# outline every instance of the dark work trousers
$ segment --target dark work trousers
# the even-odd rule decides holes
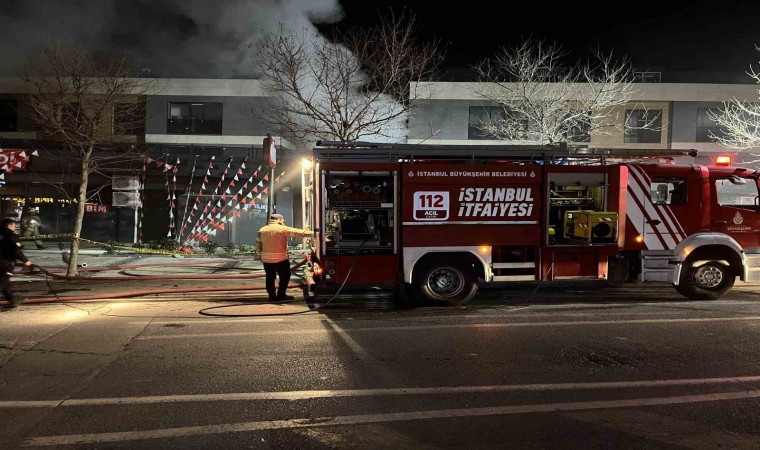
[[[0,291],[5,299],[12,304],[16,304],[16,299],[12,291],[11,286],[11,276],[8,272],[12,272],[14,265],[14,261],[4,260],[0,260]]]
[[[275,263],[263,263],[266,276],[266,289],[270,298],[276,297],[281,297],[285,296],[291,274],[290,271],[290,263],[288,259]],[[275,277],[279,276],[279,287],[275,293]]]

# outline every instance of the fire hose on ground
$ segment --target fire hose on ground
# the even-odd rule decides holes
[[[78,301],[136,297],[148,295],[206,292],[228,292],[258,290],[263,290],[264,286],[226,286],[222,288],[217,287],[207,288],[198,287],[190,288],[149,289],[118,292],[97,295],[75,296],[67,296],[64,300],[57,296],[53,298],[47,297],[28,298],[24,303],[49,303],[67,301]],[[264,273],[259,273],[248,275],[205,275],[169,276],[165,275],[147,276],[82,277],[70,277],[47,269],[38,265],[32,265],[33,270],[44,274],[46,281],[50,278],[58,280],[75,281],[126,281],[159,280],[202,279],[214,279],[218,280],[233,279],[237,280],[246,279],[251,280],[265,277]],[[105,266],[96,268],[90,270],[115,270],[119,268],[129,267],[133,268],[138,266]],[[291,266],[291,270],[298,269],[307,262],[305,259]],[[159,264],[163,266],[172,266],[193,265],[185,263],[177,263],[173,264]],[[303,287],[305,284],[289,284],[289,288]],[[159,265],[147,264],[140,267],[154,266]],[[48,282],[48,287],[55,293]]]
[[[195,279],[252,279],[265,277],[265,274],[241,275],[177,276],[133,276],[111,277],[71,277],[53,272],[38,265],[31,266],[43,273],[49,288],[55,295],[55,300],[48,297],[40,298],[28,298],[24,303],[61,303],[65,304],[70,301],[100,300],[105,299],[136,297],[148,295],[183,293],[263,290],[263,286],[251,287],[197,288],[155,289],[151,290],[129,291],[104,295],[75,296],[67,297],[65,301],[57,295],[50,285],[48,277],[65,280],[120,281],[130,280]],[[285,313],[246,314],[223,314],[208,312],[225,308],[267,304],[275,304],[292,303],[292,301],[269,301],[252,303],[250,302],[204,308],[198,311],[199,315],[222,318],[283,316],[303,314],[320,310],[332,302],[340,293],[349,279],[357,257],[366,241],[365,239],[357,249],[353,257],[345,278],[336,292],[325,302],[317,306],[310,304],[308,309]],[[307,286],[307,293],[313,291],[315,283],[310,272],[304,271],[305,284],[288,285],[288,288]],[[300,267],[307,263],[307,259],[305,258],[291,267],[291,271]],[[197,264],[197,261],[192,263],[160,264],[164,266],[177,265],[177,266]],[[106,266],[98,268],[90,268],[90,270],[108,270]],[[153,266],[153,264],[146,264],[145,266]]]

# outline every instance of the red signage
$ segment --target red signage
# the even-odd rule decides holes
[[[86,203],[84,212],[87,214],[107,214],[109,211],[109,205]]]
[[[29,150],[19,149],[10,149],[4,148],[0,150],[0,170],[11,172],[15,170],[26,170],[30,155]]]
[[[530,224],[537,223],[539,216],[538,200],[541,174],[536,167],[507,164],[495,164],[470,166],[464,165],[458,166],[434,164],[406,166],[403,175],[404,189],[407,193],[404,223],[421,225],[485,223],[494,224]]]

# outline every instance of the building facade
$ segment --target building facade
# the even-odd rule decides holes
[[[140,99],[145,105],[145,122],[124,132],[118,132],[119,112],[116,105],[109,119],[114,128],[105,132],[109,140],[139,148],[145,158],[92,174],[89,187],[90,195],[83,224],[82,237],[102,242],[114,241],[124,243],[143,242],[180,237],[183,242],[193,231],[219,244],[252,244],[259,227],[266,223],[266,189],[270,188],[269,172],[263,147],[263,139],[271,133],[277,149],[278,162],[274,175],[276,212],[284,214],[290,224],[300,224],[300,159],[290,143],[256,116],[268,100],[258,80],[200,79],[157,79],[149,94]],[[0,160],[8,155],[30,155],[22,166],[6,170],[0,183],[0,216],[19,218],[24,208],[38,208],[44,234],[67,233],[73,228],[74,202],[79,178],[78,167],[58,159],[59,145],[52,137],[42,135],[28,116],[28,89],[19,79],[0,80]]]
[[[588,140],[579,144],[602,148],[679,149],[697,149],[700,153],[699,162],[708,163],[717,155],[731,150],[722,147],[711,138],[710,132],[719,133],[719,127],[707,116],[710,110],[722,107],[723,103],[736,99],[753,102],[758,100],[757,86],[753,84],[681,83],[652,83],[642,82],[636,84],[635,94],[631,101],[611,114],[620,121],[613,130],[602,133],[591,133]],[[503,108],[477,94],[479,82],[434,82],[421,85],[425,92],[416,103],[416,107],[409,120],[409,143],[487,145],[505,145],[506,141],[490,139],[478,130],[477,124]],[[626,128],[626,117],[630,123],[635,123],[637,114],[644,111],[659,114],[659,130],[635,130]],[[747,155],[747,161],[759,158]],[[742,155],[738,154],[737,161],[742,162]]]

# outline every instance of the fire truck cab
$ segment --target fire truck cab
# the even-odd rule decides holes
[[[729,290],[737,280],[760,283],[760,211],[758,207],[758,171],[746,168],[672,164],[674,156],[688,156],[686,151],[561,148],[539,146],[442,146],[360,143],[320,143],[315,149],[310,177],[311,195],[308,208],[316,235],[312,256],[313,272],[317,287],[374,286],[394,288],[421,300],[463,305],[475,295],[479,282],[593,280],[669,282],[682,294],[693,299],[716,299]]]

